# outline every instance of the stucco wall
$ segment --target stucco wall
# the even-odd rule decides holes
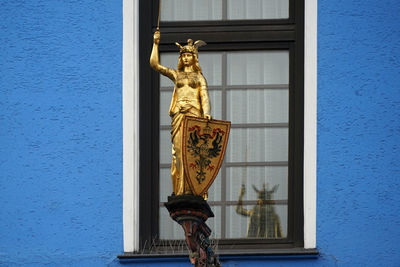
[[[399,85],[400,69],[400,3],[394,0],[388,1],[361,0],[353,1],[332,1],[324,0],[319,2],[318,47],[318,162],[317,243],[323,257],[329,258],[340,266],[400,266],[400,254],[398,247],[400,236],[400,166],[399,162],[400,134],[400,89]]]
[[[62,1],[1,1],[0,9],[0,204],[0,266],[120,266],[115,256],[122,252],[122,22],[122,1],[78,1],[66,0]],[[224,261],[225,266],[399,266],[400,256],[397,244],[400,239],[399,149],[400,143],[400,91],[399,87],[400,67],[400,5],[394,0],[380,1],[336,1],[320,0],[318,16],[318,178],[317,245],[321,253],[320,259],[246,259]],[[175,263],[155,262],[145,266],[191,266],[186,262]]]
[[[115,1],[0,1],[0,177],[0,266],[101,266],[115,259],[115,255],[122,251],[122,55],[122,2]]]

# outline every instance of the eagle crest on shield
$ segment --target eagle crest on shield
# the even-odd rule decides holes
[[[228,121],[211,120],[195,117],[185,116],[183,134],[183,159],[185,172],[192,190],[197,195],[201,195],[207,191],[215,179],[221,166],[224,156],[229,135],[230,127],[230,122]]]

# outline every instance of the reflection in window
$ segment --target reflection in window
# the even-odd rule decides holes
[[[163,0],[162,2],[161,21],[204,21],[227,20],[244,20],[267,19],[285,19],[289,18],[289,0]]]
[[[208,201],[216,217],[206,222],[212,230],[212,238],[228,239],[235,238],[265,238],[278,239],[287,237],[288,219],[288,165],[289,115],[289,52],[285,50],[279,51],[209,52],[199,53],[199,61],[208,84],[213,118],[232,121],[232,129],[224,162],[214,183],[210,189]],[[172,191],[170,172],[171,157],[170,120],[168,112],[173,90],[173,83],[163,76],[160,76],[160,232],[160,239],[183,239],[183,234],[180,226],[170,219],[163,205]],[[177,53],[161,53],[161,64],[176,69],[177,61]],[[242,197],[242,201],[238,203],[243,185],[246,189]]]
[[[229,238],[267,238],[274,239],[285,238],[287,235],[287,205],[275,205],[267,204],[262,207],[267,211],[258,213],[265,216],[257,218],[256,213],[253,217],[240,215],[237,211],[237,207],[233,206],[229,206],[227,209],[227,220],[226,231]],[[244,205],[243,208],[251,211],[258,207],[256,205]],[[263,220],[261,224],[259,223]]]

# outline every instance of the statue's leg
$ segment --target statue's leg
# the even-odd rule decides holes
[[[181,195],[185,193],[185,183],[183,167],[182,160],[182,150],[181,146],[182,142],[181,137],[182,139],[182,129],[179,129],[174,138],[173,143],[175,154],[175,159],[173,163],[175,167],[174,173],[171,175],[173,175],[173,179],[175,179],[175,190],[174,190],[176,195]],[[178,127],[182,128],[181,126]]]
[[[173,194],[177,195],[177,182],[176,184],[177,179],[177,175],[176,160],[176,152],[174,148],[174,146],[172,143],[172,157],[171,170],[171,174],[172,186]]]
[[[173,192],[177,195],[181,195],[184,193],[184,189],[183,168],[181,159],[182,159],[181,143],[182,133],[182,125],[183,114],[177,114],[173,115],[171,124],[172,128],[171,132],[172,144],[172,156],[171,175],[173,187]]]
[[[179,186],[178,184],[180,194],[192,194],[192,192],[188,183],[188,178],[187,178],[184,170],[183,159],[182,146],[182,142],[181,138],[183,138],[183,127],[181,127],[176,137],[178,137],[178,142],[177,146],[179,146],[179,153],[177,153],[177,159],[178,165],[177,163],[177,168],[179,168]]]

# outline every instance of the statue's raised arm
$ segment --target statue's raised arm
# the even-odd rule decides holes
[[[159,53],[158,48],[161,36],[159,30],[154,33],[153,39],[154,41],[152,51],[150,58],[150,66],[158,72],[165,76],[169,77],[175,84],[176,76],[176,70],[171,69],[164,66],[160,65],[159,58]]]

